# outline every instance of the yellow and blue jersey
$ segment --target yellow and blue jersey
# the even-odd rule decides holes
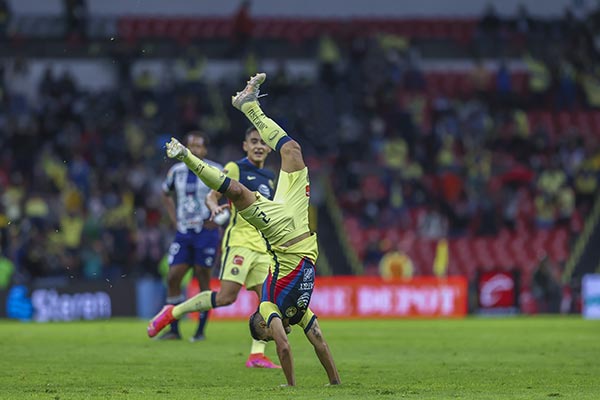
[[[294,239],[310,232],[308,217],[308,212],[310,193],[310,184],[307,167],[301,170],[290,172],[280,171],[276,193],[272,202],[257,192],[255,202],[239,213],[243,218],[258,229],[266,239],[268,251],[274,258],[268,275],[263,285],[260,311],[267,324],[275,317],[288,319],[290,324],[299,324],[306,329],[310,326],[313,316],[308,307],[314,286],[315,266],[318,256],[318,248],[316,235],[312,233],[300,241],[289,243]]]
[[[273,172],[264,168],[259,168],[250,162],[246,157],[237,161],[226,163],[225,168],[226,174],[229,178],[237,180],[251,191],[259,193],[267,199],[272,200],[274,195],[274,180],[275,176]],[[232,203],[230,221],[224,234],[222,245],[224,253],[228,247],[244,247],[258,252],[267,253],[265,241],[259,231],[240,216],[238,211]]]

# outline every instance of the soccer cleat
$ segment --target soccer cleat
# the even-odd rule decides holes
[[[259,88],[261,84],[265,81],[266,77],[266,73],[258,73],[249,79],[245,88],[241,92],[237,92],[235,96],[232,96],[232,105],[236,108],[243,112],[242,107],[245,103],[257,101],[259,97]]]
[[[182,339],[180,334],[172,331],[169,331],[156,338],[158,340],[180,340]]]
[[[176,320],[175,319],[172,314],[172,311],[175,305],[165,305],[162,309],[149,323],[147,329],[147,333],[150,338],[154,337],[163,329],[172,322]]]
[[[171,138],[170,142],[166,142],[166,153],[169,158],[175,158],[179,160],[183,160],[187,154],[188,150],[185,146],[180,143],[177,139]]]
[[[193,336],[188,340],[191,342],[191,343],[203,341],[206,339],[204,335],[202,334],[197,334]]]
[[[245,364],[247,368],[262,368],[275,369],[279,369],[282,367],[272,362],[268,357],[261,353],[254,353],[256,354],[251,354]]]

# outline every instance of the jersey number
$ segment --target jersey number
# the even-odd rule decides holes
[[[255,209],[253,213],[253,216],[257,216],[263,220],[265,224],[268,224],[270,222],[271,218],[267,218],[266,214],[262,211],[259,210],[259,207],[255,207]]]

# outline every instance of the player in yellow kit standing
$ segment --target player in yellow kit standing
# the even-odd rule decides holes
[[[260,301],[262,294],[262,285],[267,275],[272,257],[268,254],[265,242],[258,230],[239,216],[237,208],[232,204],[229,223],[223,235],[221,269],[219,277],[221,282],[220,289],[215,298],[216,307],[226,306],[235,302],[243,284],[249,290],[254,291]],[[237,161],[226,163],[224,170],[225,174],[230,178],[238,181],[252,191],[256,191],[266,198],[272,200],[274,193],[274,175],[272,171],[264,168],[264,163],[271,150],[261,138],[255,127],[251,127],[246,131],[243,143],[243,148],[247,156]],[[250,355],[246,363],[246,367],[253,368],[281,368],[264,355],[266,341],[253,339]],[[206,204],[211,212],[211,220],[230,205],[219,205],[222,194],[214,190],[206,196]]]
[[[182,160],[210,187],[225,195],[237,207],[239,215],[261,232],[273,259],[269,274],[263,285],[261,302],[258,310],[250,317],[250,330],[256,340],[275,340],[278,355],[288,386],[295,386],[295,378],[292,352],[287,337],[291,325],[299,325],[312,345],[329,379],[329,384],[340,384],[340,378],[331,353],[315,316],[308,306],[314,286],[315,264],[318,254],[316,235],[309,230],[308,213],[310,190],[308,171],[304,163],[300,145],[289,137],[283,129],[263,113],[258,102],[259,87],[267,77],[263,72],[251,78],[245,88],[232,98],[232,104],[244,113],[257,129],[261,137],[269,147],[279,152],[281,156],[281,168],[274,200],[268,200],[258,192],[253,192],[228,176],[194,156],[174,138],[167,145],[167,156]],[[216,292],[205,291],[177,306],[166,306],[149,322],[148,335],[153,337],[171,322],[190,312],[205,310],[216,307]]]

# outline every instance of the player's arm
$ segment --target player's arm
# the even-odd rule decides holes
[[[212,190],[207,196],[205,202],[207,206],[211,213],[210,220],[212,221],[217,214],[221,213],[224,209],[229,207],[229,204],[219,205],[219,201],[220,201],[223,195],[219,191]],[[239,180],[240,173],[239,172],[239,168],[237,164],[233,162],[228,162],[225,166],[223,170],[226,176],[232,179]]]
[[[177,218],[176,211],[175,202],[172,196],[175,188],[175,167],[171,167],[168,172],[166,177],[162,184],[162,200],[170,220],[174,227],[177,227]]]
[[[332,354],[319,326],[317,319],[315,317],[309,327],[305,332],[308,339],[313,346],[316,353],[328,376],[331,385],[336,385],[341,383],[340,377],[334,362]]]
[[[168,215],[171,222],[175,227],[177,226],[177,222],[175,206],[175,202],[173,198],[167,193],[163,193],[163,203],[167,212]]]
[[[215,190],[211,190],[211,191],[206,197],[205,202],[207,206],[211,213],[209,220],[213,221],[215,216],[221,213],[224,209],[229,208],[229,204],[227,203],[220,205],[219,206],[219,202],[223,195]]]
[[[272,336],[275,343],[277,352],[280,362],[282,368],[287,381],[288,386],[295,386],[295,380],[293,364],[293,358],[287,335],[281,319],[279,318],[272,318],[270,325],[272,332]]]

